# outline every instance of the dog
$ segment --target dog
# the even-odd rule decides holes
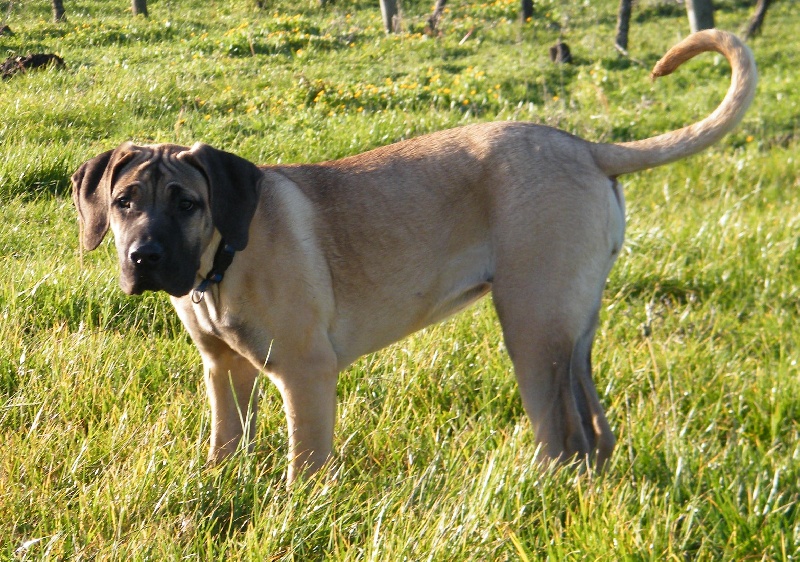
[[[254,434],[258,373],[265,373],[281,392],[289,433],[289,483],[322,467],[332,455],[338,373],[358,358],[457,312],[491,291],[513,365],[524,407],[532,425],[542,461],[582,462],[600,469],[616,445],[591,377],[591,351],[604,284],[623,243],[625,223],[624,196],[616,177],[687,157],[717,142],[739,122],[754,97],[757,77],[753,55],[734,35],[712,29],[693,34],[672,48],[654,68],[653,77],[666,75],[700,52],[715,51],[725,56],[732,68],[731,86],[714,113],[689,127],[643,140],[614,144],[593,143],[556,129],[528,123],[500,122],[469,125],[407,140],[340,160],[313,164],[258,166],[233,154],[199,143],[190,148],[168,144],[137,146],[127,142],[84,163],[71,178],[84,248],[96,249],[110,228],[114,235],[120,267],[120,286],[127,294],[165,290],[201,354],[211,411],[210,462],[219,462],[247,443]]]

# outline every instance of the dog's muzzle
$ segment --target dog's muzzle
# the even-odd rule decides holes
[[[194,273],[171,260],[167,250],[161,242],[150,240],[143,240],[132,244],[122,257],[120,283],[121,287],[126,294],[136,295],[149,291],[158,291],[162,290],[174,296],[181,296],[186,294],[191,290],[194,279]]]

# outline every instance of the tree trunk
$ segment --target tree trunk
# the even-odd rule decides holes
[[[146,0],[132,0],[132,11],[134,16],[139,15],[143,15],[144,17],[148,17],[147,3]]]
[[[65,17],[65,10],[63,4],[63,0],[52,0],[52,8],[53,18],[54,22],[60,22],[64,21]]]
[[[714,28],[714,10],[712,0],[686,0],[686,7],[692,33],[705,29],[709,29]]]
[[[380,0],[380,6],[384,28],[387,33],[391,33],[395,31],[395,19],[398,15],[397,2],[396,0]]]
[[[749,39],[760,32],[767,10],[772,0],[758,0],[755,13],[749,23],[745,32],[745,39]]]
[[[523,23],[526,22],[533,17],[533,0],[522,0],[521,5],[522,14],[522,19]]]
[[[442,16],[444,11],[447,0],[437,0],[435,4],[434,10],[432,14],[428,20],[428,28],[430,36],[435,36],[437,32],[438,23]]]
[[[632,0],[620,0],[617,23],[615,43],[618,47],[624,50],[627,50],[628,46],[629,27],[632,9]]]

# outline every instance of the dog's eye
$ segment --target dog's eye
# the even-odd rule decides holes
[[[131,205],[131,199],[123,196],[124,197],[118,197],[115,202],[117,206],[118,207],[122,209],[130,209]]]
[[[180,210],[185,211],[189,211],[193,210],[196,206],[195,202],[191,200],[185,199],[184,199],[179,202],[179,206]]]

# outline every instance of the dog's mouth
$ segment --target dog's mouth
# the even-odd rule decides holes
[[[183,268],[175,264],[164,263],[156,267],[138,267],[133,264],[126,264],[120,269],[119,284],[124,292],[129,295],[139,295],[149,291],[155,292],[163,291],[174,297],[181,297],[186,295],[193,289],[196,278],[196,269]]]
[[[122,290],[128,295],[139,295],[149,291],[154,292],[163,291],[174,297],[181,297],[186,295],[192,290],[194,283],[194,276],[190,279],[180,282],[176,282],[174,278],[168,280],[158,273],[139,273],[127,274],[123,273],[120,277],[119,283]]]
[[[139,295],[149,291],[157,292],[157,291],[161,290],[161,285],[158,283],[150,279],[143,279],[127,280],[123,278],[120,278],[120,286],[127,295]]]

